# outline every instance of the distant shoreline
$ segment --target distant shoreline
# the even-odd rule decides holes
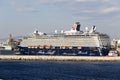
[[[83,62],[81,61],[92,62],[120,62],[120,57],[113,57],[99,56],[47,56],[33,55],[0,55],[0,60],[17,60],[32,61],[76,61]]]

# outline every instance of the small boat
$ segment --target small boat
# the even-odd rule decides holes
[[[110,50],[108,54],[108,56],[119,56],[118,52],[115,50]]]

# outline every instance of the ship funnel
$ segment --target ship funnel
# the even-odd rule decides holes
[[[76,31],[80,31],[80,22],[76,22],[72,27],[72,29],[70,30]]]
[[[96,28],[94,24],[92,28],[94,32],[96,30]]]
[[[79,31],[80,31],[80,25],[81,27],[80,22],[76,22],[77,25],[76,30]]]
[[[38,35],[38,30],[36,29],[33,33],[36,35]]]
[[[96,31],[96,28],[94,24],[92,28],[91,27],[90,33],[92,33]]]

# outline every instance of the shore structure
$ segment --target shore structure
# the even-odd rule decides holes
[[[33,61],[78,61],[82,62],[80,61],[94,62],[120,62],[120,57],[115,57],[101,56],[44,56],[30,55],[0,55],[0,60],[18,60]]]
[[[7,40],[4,40],[0,41],[0,55],[15,55],[15,51],[17,50],[17,46],[19,45],[19,41],[13,38],[11,34],[10,34]]]
[[[13,50],[17,49],[18,44],[19,46],[20,41],[16,40],[12,37],[12,34],[10,34],[7,40],[3,42],[0,42],[0,50]]]
[[[52,35],[45,33],[40,32],[37,30],[36,30],[30,35],[24,36],[24,37],[21,42],[19,46],[18,46],[20,54],[33,55],[57,55],[62,56],[60,55],[69,56],[99,56],[103,56],[107,55],[110,49],[110,37],[106,34],[97,32],[96,29],[96,28],[94,25],[89,31],[88,27],[85,28],[85,32],[84,33],[81,29],[81,25],[80,22],[76,22],[69,31],[65,31],[61,30],[60,32],[56,30],[55,29],[55,33]]]
[[[120,39],[113,39],[111,42],[111,49],[116,50],[119,55],[120,55]]]

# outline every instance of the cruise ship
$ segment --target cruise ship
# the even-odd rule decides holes
[[[50,35],[50,34],[43,33],[36,30],[31,34],[33,35],[25,36],[24,36],[19,46],[18,45],[18,49],[20,53],[20,54],[33,55],[52,55],[69,56],[103,56],[107,55],[109,51],[111,46],[110,43],[110,37],[106,34],[97,32],[96,30],[96,26],[93,26],[89,31],[87,26],[86,28],[85,26],[85,31],[83,31],[81,30],[81,26],[80,22],[76,22],[69,31],[62,31],[64,30],[59,31],[55,30],[55,33]]]

